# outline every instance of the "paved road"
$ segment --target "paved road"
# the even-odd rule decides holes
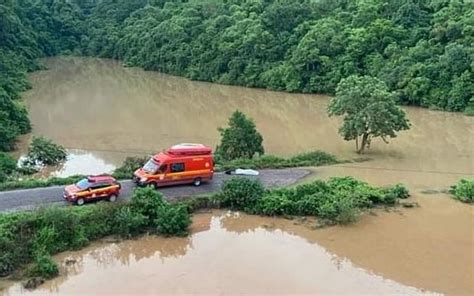
[[[64,205],[69,204],[61,198],[65,186],[53,186],[50,187],[8,191],[0,192],[0,212],[5,211],[9,211],[28,210],[43,206],[55,204]],[[231,176],[220,173],[216,173],[212,182],[204,183],[198,187],[190,185],[176,186],[161,188],[159,190],[168,200],[215,192],[219,190],[224,180]],[[296,169],[266,170],[261,170],[259,176],[250,178],[257,178],[261,180],[265,187],[270,188],[290,185],[310,174],[309,170],[294,168]],[[118,200],[129,200],[135,186],[131,180],[121,181],[122,187],[121,194]]]

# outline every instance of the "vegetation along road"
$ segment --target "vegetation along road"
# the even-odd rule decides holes
[[[0,192],[0,212],[7,211],[27,210],[53,204],[64,205],[68,204],[62,197],[64,186],[52,186],[50,187]],[[221,185],[225,179],[231,177],[223,173],[216,173],[212,182],[203,184],[199,187],[195,187],[190,185],[167,187],[159,189],[167,199],[173,199],[177,198],[211,193],[219,190]],[[306,176],[310,174],[310,171],[302,169],[281,169],[277,170],[261,170],[259,176],[250,178],[259,178],[266,187],[283,187],[294,183]],[[122,188],[119,200],[128,200],[131,196],[135,184],[130,180],[121,181]]]

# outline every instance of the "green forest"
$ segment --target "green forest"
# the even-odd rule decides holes
[[[354,74],[372,76],[384,82],[395,94],[397,103],[474,114],[474,79],[472,70],[474,62],[474,2],[457,0],[213,0],[165,1],[158,0],[0,0],[0,151],[13,150],[15,138],[31,129],[27,114],[19,99],[20,93],[30,87],[26,78],[27,72],[40,69],[38,57],[67,54],[120,59],[126,65],[173,74],[191,79],[293,92],[334,94],[340,80]]]

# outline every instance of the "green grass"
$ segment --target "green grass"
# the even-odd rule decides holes
[[[399,199],[407,199],[410,193],[403,185],[399,184],[387,187],[374,187],[365,182],[357,180],[351,177],[338,177],[332,178],[326,182],[319,180],[279,189],[264,190],[258,180],[253,180],[241,177],[234,177],[225,182],[221,192],[212,195],[195,197],[178,202],[188,207],[189,211],[212,208],[229,208],[253,214],[272,216],[313,216],[319,218],[321,224],[331,225],[336,224],[347,224],[356,221],[359,215],[366,210],[378,206],[393,206],[397,204]]]
[[[334,156],[325,152],[319,151],[313,151],[296,155],[292,157],[285,158],[269,155],[248,159],[239,159],[224,162],[217,160],[215,168],[216,172],[239,168],[254,169],[278,169],[296,167],[318,166],[336,164],[341,162]],[[20,189],[25,189],[73,184],[86,176],[82,175],[76,175],[68,177],[53,177],[46,179],[27,177],[25,179],[7,180],[0,183],[0,191]],[[127,157],[121,167],[120,165],[111,175],[120,180],[130,179],[136,169],[144,165],[148,158],[132,157]]]
[[[453,198],[460,201],[467,203],[473,203],[474,201],[474,180],[472,179],[468,180],[466,179],[462,179],[455,185],[451,186],[451,188],[449,192],[451,193]]]
[[[165,201],[160,193],[150,188],[137,188],[134,193],[131,202],[126,204],[100,203],[84,207],[49,207],[44,209],[28,212],[4,213],[0,214],[0,276],[6,276],[32,263],[25,275],[49,278],[54,277],[58,272],[56,264],[51,258],[52,255],[62,251],[79,249],[87,245],[90,241],[107,236],[112,235],[128,238],[145,233],[152,233],[165,236],[186,235],[190,221],[190,215],[186,208],[179,204],[171,204]]]
[[[17,189],[25,189],[43,187],[47,187],[57,185],[66,185],[75,183],[86,176],[80,175],[71,176],[63,178],[59,177],[54,177],[46,179],[32,178],[30,177],[25,179],[19,180],[12,180],[0,183],[0,191],[12,190]]]
[[[24,179],[8,180],[4,182],[0,182],[0,191],[12,190],[17,189],[28,189],[33,188],[46,187],[58,185],[67,185],[75,183],[81,179],[87,177],[84,175],[76,175],[68,177],[53,177],[46,179],[28,177]],[[136,169],[144,165],[148,158],[131,157],[127,157],[122,165],[113,171],[112,176],[119,180],[130,179]]]
[[[245,211],[250,214],[274,216],[313,216],[326,225],[351,223],[357,220],[360,214],[370,208],[377,206],[394,206],[399,198],[408,198],[408,191],[400,184],[389,187],[375,187],[351,177],[333,178],[325,182],[319,180],[291,187],[266,190],[259,181],[241,177],[234,177],[225,182],[220,192],[207,196],[200,196],[182,201],[171,203],[166,202],[160,193],[149,187],[136,189],[129,203],[100,203],[83,207],[50,207],[30,212],[0,213],[0,276],[5,276],[29,266],[24,275],[38,277],[47,279],[56,276],[58,272],[56,263],[51,259],[51,255],[64,251],[80,249],[92,241],[110,235],[126,238],[148,233],[166,236],[180,236],[187,235],[191,219],[190,213],[199,209],[226,208]]]
[[[296,167],[318,166],[336,164],[341,162],[334,156],[328,153],[321,151],[313,151],[311,152],[303,153],[287,158],[270,155],[266,155],[249,159],[238,159],[230,161],[216,161],[216,171],[222,171],[239,168],[252,169],[276,169]]]

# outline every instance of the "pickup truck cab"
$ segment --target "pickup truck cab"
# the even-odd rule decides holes
[[[201,144],[194,144],[184,143],[173,146],[166,150],[155,155],[141,168],[136,170],[133,177],[134,182],[140,186],[145,186],[150,185],[156,187],[181,184],[192,184],[199,187],[204,182],[212,179],[214,172],[214,160],[212,154],[212,149]]]
[[[72,185],[66,186],[63,194],[63,198],[68,201],[74,203],[78,205],[82,205],[86,202],[89,201],[102,199],[106,199],[112,202],[115,202],[119,195],[121,187],[120,183],[116,179],[111,176],[107,175],[101,175],[97,176],[89,176]]]

